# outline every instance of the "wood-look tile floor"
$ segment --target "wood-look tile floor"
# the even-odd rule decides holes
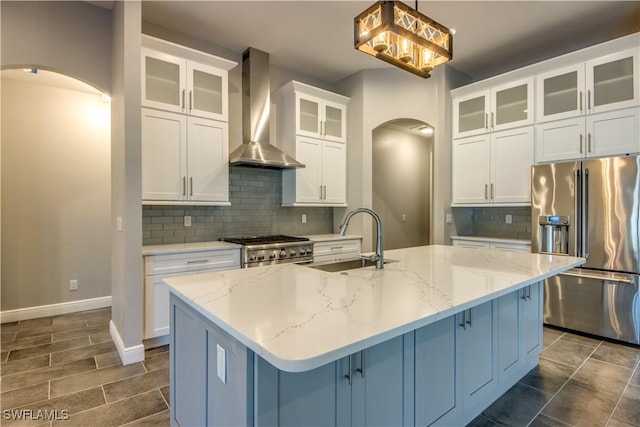
[[[169,426],[169,355],[167,346],[148,350],[144,362],[122,366],[109,334],[110,309],[101,309],[0,325],[0,426],[136,426]],[[549,328],[544,328],[544,349],[537,367],[473,421],[469,426],[606,426],[617,427],[640,426],[640,348],[608,342]],[[68,410],[68,420],[20,420],[8,419],[14,414],[30,415],[34,418],[43,411],[63,419]]]
[[[147,350],[144,361],[123,367],[109,333],[111,309],[107,308],[4,324],[0,325],[0,426],[124,426],[169,426],[169,359],[168,346]]]

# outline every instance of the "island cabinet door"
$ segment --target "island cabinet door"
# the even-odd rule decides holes
[[[473,412],[485,403],[497,386],[496,365],[497,360],[494,356],[496,352],[495,343],[496,345],[493,315],[493,301],[489,301],[458,314],[457,343],[459,349],[460,363],[460,373],[462,380],[462,404],[464,413]]]
[[[543,322],[542,301],[542,287],[539,283],[535,283],[521,290],[521,321],[523,329],[522,336],[524,357],[532,360],[537,364],[539,354],[542,347],[542,326]]]
[[[364,350],[351,356],[352,393],[351,397],[352,405],[351,426],[398,426],[405,425],[404,418],[404,392],[405,387],[403,371],[404,357],[404,336],[399,336]]]
[[[438,422],[443,416],[451,416],[456,410],[456,345],[455,341],[456,333],[456,316],[451,316],[437,322],[421,328],[415,331],[414,358],[414,369],[415,387],[414,405],[415,421],[410,425],[423,426],[428,426]]]
[[[498,361],[500,378],[509,377],[512,372],[517,373],[521,361],[520,354],[520,337],[521,325],[519,320],[520,298],[523,291],[516,291],[498,298],[494,303],[498,318],[497,326],[498,342]]]
[[[309,425],[318,426],[328,426],[349,425],[351,410],[351,392],[347,377],[349,358],[344,358],[309,371],[292,373],[279,370],[260,357],[256,357],[255,366],[254,385],[255,389],[254,418],[255,425],[262,426],[296,427]]]
[[[206,368],[207,364],[206,355],[206,338],[204,326],[196,313],[178,300],[171,296],[171,322],[170,363],[172,368],[170,372],[170,390],[171,426],[206,426]]]

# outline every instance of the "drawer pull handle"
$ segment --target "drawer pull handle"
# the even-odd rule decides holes
[[[201,260],[197,260],[187,261],[187,264],[191,265],[196,264],[203,264],[209,262],[209,260],[208,259],[205,259]]]
[[[329,248],[331,249],[329,250],[339,250],[343,249],[343,246],[333,246]]]

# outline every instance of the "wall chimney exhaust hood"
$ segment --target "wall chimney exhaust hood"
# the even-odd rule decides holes
[[[243,143],[230,154],[230,166],[248,166],[281,169],[301,168],[305,166],[293,158],[269,143],[270,90],[269,55],[262,51],[250,47],[243,53],[242,72],[242,107]]]

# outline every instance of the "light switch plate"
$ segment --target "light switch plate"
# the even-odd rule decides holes
[[[184,216],[184,226],[186,227],[190,227],[192,225],[192,221],[191,216]]]
[[[507,224],[511,224],[512,222],[512,215],[508,214],[505,217],[505,223]]]
[[[453,214],[447,213],[446,216],[446,223],[448,224],[452,223],[453,220],[452,215]]]
[[[218,344],[216,344],[217,356],[217,375],[221,380],[222,382],[226,384],[226,350]]]

